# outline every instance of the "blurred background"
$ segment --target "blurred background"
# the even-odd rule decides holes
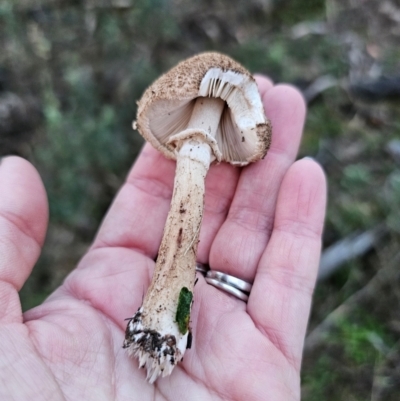
[[[312,156],[324,167],[329,181],[329,201],[324,238],[324,250],[305,349],[302,383],[302,399],[308,401],[399,400],[400,388],[400,150],[400,0],[204,0],[200,1],[168,0],[2,0],[0,4],[0,153],[21,155],[31,161],[40,172],[48,192],[51,213],[49,230],[43,254],[21,294],[24,310],[37,305],[62,281],[88,247],[102,218],[142,145],[142,139],[130,128],[136,112],[136,101],[150,82],[182,59],[204,50],[217,50],[232,56],[252,71],[268,75],[276,82],[290,82],[302,91],[309,109],[300,156]]]

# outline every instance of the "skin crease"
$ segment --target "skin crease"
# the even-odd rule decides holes
[[[274,86],[267,78],[257,77],[267,116],[272,120],[273,136],[271,148],[265,160],[241,170],[227,165],[212,166],[206,180],[205,212],[198,251],[198,260],[227,273],[255,282],[247,305],[209,285],[200,276],[194,292],[194,303],[191,321],[193,345],[171,376],[150,385],[144,380],[145,372],[137,368],[137,361],[129,358],[122,347],[127,317],[132,316],[142,301],[143,292],[149,284],[172,192],[174,164],[146,145],[104,220],[91,248],[61,286],[41,305],[22,314],[18,294],[38,258],[44,240],[48,216],[46,195],[38,174],[28,162],[16,157],[4,158],[0,169],[0,400],[176,400],[253,400],[292,401],[300,399],[300,367],[303,343],[319,261],[326,197],[326,187],[324,173],[314,161],[306,159],[295,162],[305,116],[305,105],[298,91],[286,85]]]

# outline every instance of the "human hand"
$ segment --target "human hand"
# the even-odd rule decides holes
[[[135,313],[149,284],[171,197],[175,164],[146,145],[104,220],[93,244],[78,266],[43,304],[22,314],[18,294],[38,257],[44,240],[48,214],[45,191],[36,171],[24,160],[14,157],[4,158],[0,168],[0,380],[0,400],[154,400],[300,400],[300,368],[303,343],[319,261],[326,194],[325,178],[319,166],[311,160],[294,161],[298,150],[305,113],[304,101],[295,89],[282,85],[274,86],[265,78],[257,77],[267,116],[272,120],[273,134],[271,147],[265,159],[243,169],[224,164],[211,167],[206,180],[205,210],[198,249],[198,262],[209,264],[214,269],[254,283],[247,304],[207,284],[201,275],[195,288],[191,322],[193,345],[169,377],[159,379],[152,385],[145,381],[146,371],[138,368],[137,360],[130,359],[122,347],[127,318]]]

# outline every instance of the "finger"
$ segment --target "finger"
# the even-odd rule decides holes
[[[266,94],[266,92],[270,90],[274,85],[273,81],[268,77],[260,74],[255,74],[254,77],[258,87],[259,92],[262,98],[265,94]]]
[[[92,248],[111,247],[121,247],[135,249],[154,259],[157,254],[170,204],[172,194],[175,169],[175,162],[167,159],[160,153],[147,144],[143,149],[141,153],[103,222]],[[211,167],[207,176],[205,186],[205,209],[198,252],[199,260],[207,262],[211,243],[225,218],[235,190],[240,170],[224,163]],[[256,81],[261,84],[263,93],[271,86],[270,81],[259,76]]]
[[[285,177],[280,190],[272,235],[267,247],[261,259],[248,304],[248,312],[256,324],[285,355],[293,364],[299,370],[303,344],[319,262],[321,245],[321,240],[326,204],[326,186],[325,177],[321,169],[314,161],[305,159],[295,163],[289,170]]]
[[[93,245],[92,249],[108,247],[123,247],[137,250],[153,258],[157,253],[157,246],[161,239],[162,231],[169,208],[172,191],[175,168],[175,162],[167,159],[161,154],[146,143],[125,182],[117,195],[100,228]]]
[[[119,192],[102,224],[94,243],[92,249],[108,247],[120,247],[138,250],[153,259],[157,255],[171,201],[176,163],[167,159],[158,151],[147,144],[143,149],[137,161],[128,176],[126,182]],[[209,236],[215,235],[225,217],[235,190],[239,172],[231,166],[222,164],[211,167],[205,183],[206,188],[204,220],[203,229],[205,233],[200,234],[201,249],[206,253],[206,244],[210,243]]]
[[[233,198],[241,170],[226,163],[222,163],[218,165],[211,166],[211,167],[206,179],[205,192],[205,205],[202,226],[200,234],[198,247],[197,260],[202,263],[208,263],[211,246],[219,230],[224,222]],[[255,76],[261,97],[264,96],[273,86],[272,81],[266,77],[259,76]]]
[[[227,219],[219,231],[213,244],[210,257],[210,264],[213,268],[250,281],[253,280],[259,260],[271,234],[278,191],[284,175],[295,159],[299,147],[305,116],[305,103],[300,93],[295,89],[286,85],[278,85],[265,93],[263,97],[266,113],[272,124],[272,141],[270,149],[265,159],[244,168],[240,177]]]
[[[93,249],[105,247],[120,247],[138,250],[153,259],[156,257],[170,205],[172,195],[175,170],[175,162],[167,159],[158,151],[146,145],[128,177],[126,182],[116,198],[101,227],[93,246]],[[206,180],[204,221],[200,238],[199,253],[206,255],[210,245],[210,237],[214,237],[225,217],[235,190],[238,177],[238,170],[226,164],[212,166]]]
[[[44,241],[48,218],[48,210],[45,190],[38,174],[31,164],[19,157],[8,157],[2,159],[0,167],[0,282],[0,317],[1,321],[14,321],[21,318],[21,309],[17,291],[21,289],[39,256]]]

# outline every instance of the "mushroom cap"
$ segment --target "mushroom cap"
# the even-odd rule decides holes
[[[181,132],[187,128],[197,97],[209,97],[220,98],[226,102],[215,137],[224,162],[242,166],[264,157],[270,145],[271,137],[271,124],[265,115],[263,106],[255,80],[245,68],[235,61],[225,55],[217,53],[202,53],[181,62],[154,82],[145,92],[138,104],[137,120],[134,125],[145,139],[168,158],[176,159],[174,146],[168,143],[170,137]]]

